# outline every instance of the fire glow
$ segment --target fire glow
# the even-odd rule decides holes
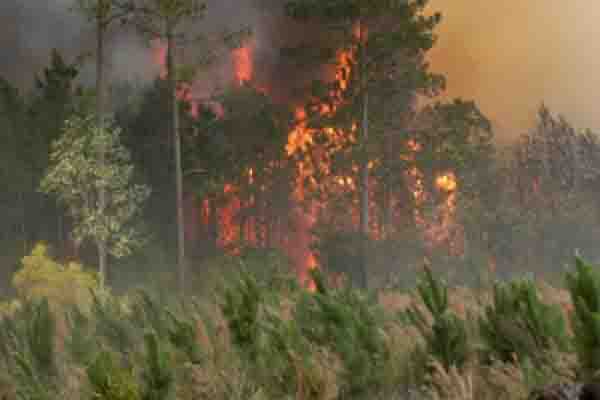
[[[333,127],[327,127],[323,129],[333,145],[326,150],[317,147],[314,140],[315,130],[309,127],[309,114],[305,106],[296,106],[295,111],[296,126],[289,132],[285,151],[289,157],[299,156],[297,180],[293,196],[296,205],[293,211],[295,229],[286,233],[280,232],[279,247],[286,252],[296,267],[299,281],[310,290],[315,290],[314,282],[309,278],[310,270],[317,268],[317,260],[311,249],[313,227],[317,221],[322,205],[313,200],[308,200],[305,191],[310,188],[305,185],[316,185],[316,181],[312,178],[317,171],[322,173],[341,190],[354,193],[358,190],[355,178],[351,176],[331,176],[331,158],[335,152],[349,143],[355,143],[358,126],[355,122],[349,133]],[[218,228],[216,243],[218,247],[235,254],[239,252],[239,242],[245,242],[253,246],[264,244],[265,232],[259,232],[260,228],[254,216],[240,217],[246,207],[254,206],[254,198],[242,199],[235,185],[225,184],[222,195],[226,201],[218,207],[210,202],[217,200],[204,199],[200,205],[204,223],[207,227],[211,218]],[[428,242],[433,246],[445,243],[451,243],[458,184],[455,174],[450,171],[439,175],[434,179],[435,188],[444,195],[445,201],[438,208],[434,222],[425,217],[419,209],[428,197],[424,183],[424,175],[414,166],[405,175],[414,197],[416,205],[414,216],[417,225],[421,227]],[[332,114],[342,104],[344,91],[349,87],[354,61],[354,50],[339,50],[335,72],[331,75],[337,87],[330,92],[330,103],[322,102],[313,109],[318,114],[325,116]],[[231,52],[233,81],[240,86],[252,83],[254,73],[253,56],[253,45],[249,43]],[[190,104],[192,116],[198,118],[198,105],[192,98],[193,87],[189,84],[179,85],[177,96]],[[155,42],[155,59],[160,68],[160,77],[165,80],[167,73],[165,66],[166,47],[159,42]],[[422,150],[422,146],[415,140],[409,140],[406,145],[413,155]],[[255,171],[250,168],[246,175],[248,185],[254,185],[256,180]],[[207,104],[218,111],[218,116],[223,118],[223,108],[218,104]],[[352,209],[352,223],[357,225],[359,209]],[[378,237],[377,231],[378,227],[374,227],[374,236]],[[372,169],[375,164],[372,160],[368,166]],[[198,223],[192,219],[189,224]]]
[[[233,61],[234,65],[235,77],[238,85],[241,85],[252,80],[253,75],[254,71],[253,64],[253,49],[252,44],[248,44],[234,50],[232,56]]]

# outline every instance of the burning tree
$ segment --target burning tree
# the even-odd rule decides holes
[[[177,62],[177,49],[185,43],[195,42],[204,45],[206,53],[202,63],[210,62],[214,54],[215,48],[223,42],[235,47],[241,38],[245,37],[248,32],[244,30],[235,33],[227,32],[223,35],[216,38],[209,38],[202,36],[194,37],[193,32],[187,29],[190,23],[204,17],[207,7],[205,1],[197,0],[124,0],[125,7],[133,13],[133,21],[140,30],[148,35],[153,39],[166,44],[166,78],[169,88],[170,108],[170,130],[172,135],[175,166],[176,200],[177,230],[177,252],[179,283],[181,289],[185,288],[187,264],[185,249],[184,204],[184,172],[182,166],[181,133],[179,109],[178,101],[187,88],[187,84],[194,71],[186,70]]]
[[[322,47],[318,53],[326,55],[328,60],[339,66],[333,82],[315,86],[315,101],[307,109],[306,115],[308,126],[315,129],[313,143],[320,143],[325,152],[335,153],[336,164],[329,163],[323,168],[323,163],[318,161],[313,169],[328,177],[335,177],[340,185],[350,187],[359,194],[359,231],[363,241],[359,283],[365,288],[367,258],[366,244],[372,232],[371,220],[370,175],[382,162],[381,143],[388,133],[385,111],[376,107],[390,100],[389,82],[400,81],[401,85],[394,85],[395,94],[402,93],[410,98],[417,90],[434,87],[441,82],[440,78],[428,73],[426,64],[417,62],[436,43],[433,31],[440,20],[440,14],[425,15],[426,1],[387,2],[294,0],[287,3],[287,12],[293,17],[302,21],[315,21],[331,31],[331,40],[312,46]],[[406,112],[410,102],[406,101]],[[409,83],[407,71],[411,74]]]
[[[230,90],[218,99],[223,112],[221,117],[204,114],[196,123],[197,135],[189,145],[193,152],[189,161],[193,168],[207,170],[204,180],[195,182],[195,187],[205,196],[205,214],[213,219],[208,222],[212,230],[220,228],[221,232],[212,234],[215,245],[235,248],[245,244],[261,247],[283,246],[283,232],[288,230],[292,195],[296,171],[295,164],[288,159],[285,149],[288,135],[294,121],[286,106],[274,104],[270,97],[246,83]]]

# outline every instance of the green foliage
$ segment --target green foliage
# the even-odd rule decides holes
[[[104,344],[116,350],[124,355],[129,354],[135,347],[137,336],[135,326],[131,321],[130,314],[125,308],[123,303],[118,297],[102,293],[94,293],[91,312],[95,322],[95,334]]]
[[[169,322],[165,310],[164,299],[160,299],[156,298],[146,291],[140,289],[133,298],[130,307],[131,311],[130,313],[132,322],[136,325],[138,329],[147,329],[148,327],[158,334],[162,338],[166,337],[169,327]]]
[[[528,360],[537,365],[544,363],[548,352],[552,350],[566,350],[569,344],[564,317],[559,306],[544,304],[539,296],[535,282],[528,279],[520,279],[505,283],[497,282],[494,286],[493,303],[485,307],[484,315],[479,321],[481,336],[488,348],[488,356],[508,363],[517,360]]]
[[[38,242],[30,254],[22,259],[23,268],[16,272],[13,278],[13,285],[21,298],[28,299],[47,299],[54,305],[78,305],[85,308],[89,307],[91,300],[90,292],[97,288],[97,281],[94,274],[85,271],[81,265],[76,263],[70,263],[66,265],[62,265],[49,257],[47,245]]]
[[[24,334],[28,341],[28,346],[34,368],[47,376],[52,376],[56,374],[57,370],[54,347],[56,332],[56,322],[47,300],[41,300],[43,301],[26,303],[22,311],[25,315],[19,317],[25,317],[26,327]]]
[[[226,289],[223,295],[223,303],[221,306],[222,311],[227,320],[231,334],[233,343],[241,349],[248,351],[251,359],[256,358],[257,342],[259,330],[258,320],[259,316],[259,309],[263,299],[264,293],[261,289],[257,280],[253,275],[247,272],[242,272],[237,283],[233,286]]]
[[[146,349],[146,361],[142,376],[144,383],[142,387],[141,400],[167,400],[172,393],[174,382],[174,367],[170,360],[171,354],[166,348],[165,343],[162,343],[156,333],[149,333],[144,336]]]
[[[590,376],[600,369],[600,275],[596,269],[577,257],[576,262],[575,270],[571,271],[566,274],[566,280],[570,295],[575,308],[572,320],[574,335],[575,346],[579,362],[584,374]]]
[[[0,302],[0,319],[6,317],[12,317],[18,310],[21,306],[21,302],[17,300],[14,300],[10,301],[6,301]]]
[[[312,343],[328,348],[342,359],[345,369],[347,386],[341,389],[350,396],[363,394],[370,390],[376,390],[380,387],[384,366],[390,356],[384,341],[384,334],[382,328],[384,321],[384,313],[375,300],[359,291],[345,287],[341,289],[333,289],[327,287],[323,276],[317,271],[313,271],[313,276],[318,290],[314,293],[306,293],[302,295],[295,311],[295,317],[302,334]]]
[[[51,165],[40,185],[43,192],[55,194],[59,200],[65,204],[75,221],[74,238],[79,241],[90,239],[96,244],[103,243],[114,257],[122,257],[130,254],[135,247],[141,244],[138,231],[130,224],[151,192],[149,187],[132,183],[134,169],[130,162],[129,152],[120,142],[121,130],[109,120],[99,128],[93,115],[83,116],[74,116],[66,121],[61,138],[53,143],[53,149],[50,157]],[[99,194],[103,189],[107,194],[106,206],[102,207],[98,203]]]
[[[86,369],[87,376],[93,391],[93,398],[96,400],[140,400],[139,389],[132,371],[124,368],[120,364],[110,352],[106,351],[102,351]]]
[[[95,352],[94,349],[97,344],[96,338],[94,337],[93,324],[91,318],[83,312],[79,306],[75,305],[65,312],[65,318],[69,334],[65,339],[65,347],[70,354],[73,361],[85,365],[90,361]]]
[[[56,323],[47,300],[25,302],[12,318],[6,317],[2,319],[0,327],[0,349],[6,365],[12,373],[17,383],[17,394],[20,399],[43,400],[52,398],[55,388],[55,379],[57,375],[57,364],[55,351],[56,329]]]
[[[169,329],[168,336],[170,341],[174,347],[186,354],[190,362],[194,364],[200,363],[204,355],[200,346],[197,340],[197,326],[194,321],[192,322],[186,319],[182,318],[167,310],[168,315],[171,321],[171,325]]]
[[[407,316],[420,332],[425,340],[425,348],[418,351],[428,354],[443,365],[448,372],[451,367],[462,368],[468,360],[470,349],[465,321],[461,319],[449,310],[448,289],[447,284],[441,279],[436,279],[430,268],[426,267],[417,284],[417,289],[421,299],[432,318],[432,323],[426,312],[417,305],[413,305],[407,312]]]

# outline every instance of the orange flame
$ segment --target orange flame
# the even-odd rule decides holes
[[[456,191],[458,185],[456,177],[453,172],[449,172],[438,176],[436,179],[436,185],[439,189],[449,193]]]
[[[317,268],[316,258],[310,248],[312,237],[310,232],[317,219],[318,208],[314,202],[310,205],[308,213],[298,206],[297,211],[297,219],[299,227],[297,241],[295,245],[294,257],[298,270],[300,281],[307,285],[308,290],[315,291],[315,283],[309,277],[310,270]],[[353,50],[340,50],[337,57],[337,67],[333,76],[338,87],[330,93],[332,103],[320,103],[316,110],[321,116],[333,113],[343,100],[343,93],[349,87],[353,58]],[[304,107],[297,107],[295,111],[296,127],[289,133],[286,148],[287,155],[308,153],[311,145],[315,144],[313,137],[316,131],[308,127],[308,113]],[[329,155],[325,149],[315,148],[314,152],[315,160],[309,156],[299,162],[298,180],[295,193],[296,201],[300,204],[304,199],[304,186],[307,181],[311,184],[315,180],[308,179],[318,170],[329,176],[331,175],[329,159]],[[354,140],[353,133],[358,129],[358,125],[354,123],[350,136],[333,127],[326,127],[323,131],[338,149],[347,140]],[[338,184],[342,188],[348,190],[356,190],[355,182],[350,176],[331,176],[333,182]]]
[[[245,45],[245,46],[235,49],[232,54],[235,73],[235,77],[239,85],[241,85],[252,80],[254,71],[253,64],[253,49],[250,43]]]
[[[435,186],[437,190],[445,194],[445,201],[440,205],[436,207],[433,218],[426,217],[419,207],[428,199],[429,193],[426,192],[423,180],[423,175],[415,165],[407,172],[407,177],[412,189],[413,196],[416,204],[414,215],[415,221],[422,229],[430,248],[442,244],[447,244],[451,253],[457,255],[462,253],[461,242],[459,233],[461,228],[456,224],[454,216],[456,211],[456,207],[458,184],[458,180],[455,174],[451,171],[438,175],[435,179]],[[414,154],[422,149],[422,145],[412,139],[407,142],[407,147],[413,152],[412,156],[406,157],[407,160],[414,160]]]

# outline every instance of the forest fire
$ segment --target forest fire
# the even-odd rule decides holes
[[[431,197],[431,193],[428,193],[424,182],[425,176],[415,165],[406,174],[407,181],[411,189],[415,203],[414,216],[416,224],[421,228],[430,249],[445,244],[451,253],[457,255],[462,254],[461,242],[456,232],[460,230],[455,221],[456,206],[458,186],[458,180],[454,172],[450,171],[443,173],[437,175],[434,180],[434,189],[442,194],[444,201],[440,204],[434,206],[433,217],[426,217],[423,211],[423,208]],[[406,144],[412,155],[404,158],[407,160],[414,160],[414,154],[422,150],[423,146],[411,138]]]
[[[358,126],[355,122],[350,133],[331,127],[321,129],[333,145],[326,150],[314,144],[317,130],[309,127],[307,107],[298,105],[295,110],[296,125],[289,133],[285,151],[289,157],[299,156],[297,181],[293,196],[296,205],[292,213],[295,228],[282,236],[286,237],[278,243],[295,264],[299,280],[310,290],[314,290],[314,283],[309,277],[309,271],[317,267],[317,261],[311,249],[313,229],[322,205],[306,198],[307,185],[315,185],[316,181],[312,178],[317,171],[327,176],[343,191],[357,192],[356,180],[351,176],[331,176],[330,159],[335,151],[349,141],[355,143]],[[218,247],[234,253],[240,252],[239,243],[244,242],[253,246],[260,246],[265,235],[258,231],[265,228],[257,224],[254,216],[241,216],[246,208],[254,206],[254,198],[241,199],[235,184],[226,184],[223,191],[224,203],[218,207],[211,206],[212,200],[205,200],[202,204],[204,224],[209,223],[209,216],[215,219],[218,226],[218,233],[215,242]],[[428,242],[433,247],[443,243],[451,244],[452,230],[458,184],[455,174],[451,171],[438,175],[434,181],[434,187],[446,197],[444,203],[437,208],[436,216],[433,220],[424,216],[420,208],[429,197],[424,184],[424,175],[414,166],[406,175],[417,206],[414,213],[415,222],[421,227]],[[338,52],[336,68],[330,76],[335,85],[329,94],[329,102],[324,101],[312,106],[316,113],[325,116],[331,115],[342,104],[344,91],[349,87],[354,59],[353,50],[342,50]],[[254,73],[253,43],[247,44],[231,52],[234,83],[241,86],[252,82]],[[185,84],[179,86],[178,97],[190,103],[192,116],[197,117],[198,106],[192,100],[192,85]],[[155,43],[155,61],[161,66],[160,77],[166,78],[165,58],[167,49],[160,43]],[[421,144],[414,140],[408,140],[407,148],[414,154],[422,150]],[[255,185],[255,173],[251,168],[247,174],[247,185]],[[352,223],[357,224],[358,210],[352,210]],[[267,93],[264,89],[257,89]]]

